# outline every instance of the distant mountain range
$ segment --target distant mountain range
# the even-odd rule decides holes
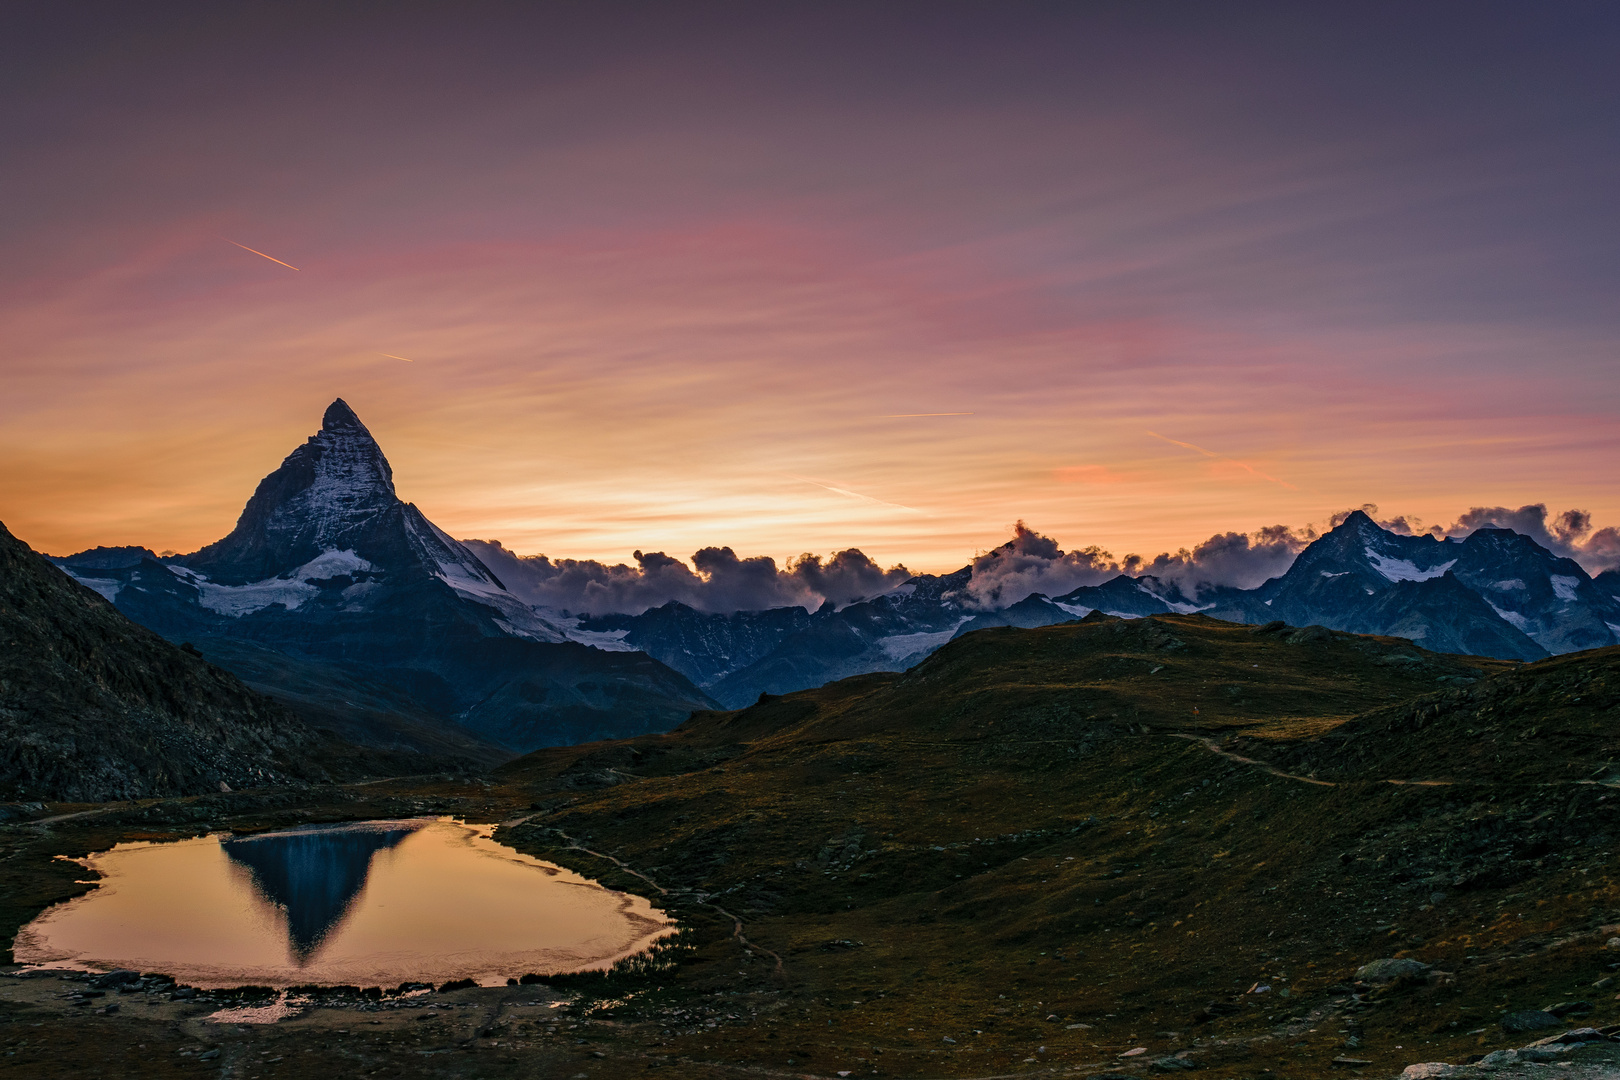
[[[434,738],[464,737],[510,751],[669,729],[694,709],[750,705],[763,694],[781,694],[872,671],[906,669],[955,636],[991,626],[1048,626],[1097,612],[1128,617],[1193,612],[1256,625],[1275,621],[1408,638],[1433,651],[1527,660],[1620,642],[1620,572],[1591,577],[1578,565],[1507,529],[1483,528],[1462,539],[1396,534],[1359,511],[1304,549],[1287,572],[1253,589],[1215,587],[1188,596],[1173,582],[1125,575],[1058,596],[1030,595],[1000,609],[983,610],[968,595],[975,568],[913,577],[889,593],[843,606],[712,613],[674,601],[634,615],[567,613],[527,602],[540,584],[536,567],[495,542],[454,540],[396,495],[388,462],[358,417],[339,399],[326,411],[321,430],[260,484],[231,534],[191,555],[162,559],[144,548],[99,548],[55,561],[130,617],[173,639],[192,641],[210,658],[349,739],[422,748]]]
[[[764,693],[781,694],[861,672],[905,669],[954,636],[993,626],[1039,627],[1081,618],[1094,610],[1126,617],[1198,612],[1229,621],[1258,624],[1271,622],[1408,638],[1433,651],[1527,660],[1620,642],[1620,573],[1609,571],[1594,579],[1573,560],[1557,556],[1528,537],[1505,529],[1481,528],[1464,539],[1401,535],[1382,528],[1360,510],[1303,550],[1287,572],[1254,589],[1212,588],[1191,597],[1159,578],[1122,576],[1055,597],[1034,594],[999,610],[981,611],[969,605],[966,590],[972,568],[941,576],[921,575],[885,596],[837,609],[707,615],[674,603],[636,616],[611,615],[582,621],[585,628],[622,634],[622,639],[684,673],[729,707],[741,707]]]

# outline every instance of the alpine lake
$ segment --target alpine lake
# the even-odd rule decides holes
[[[129,841],[76,860],[99,875],[96,889],[50,908],[21,930],[13,949],[19,964],[160,973],[197,988],[330,986],[391,987],[471,980],[480,985],[504,985],[509,977],[600,969],[644,949],[669,931],[669,922],[642,898],[610,890],[570,871],[512,850],[491,840],[492,827],[438,817],[303,826],[238,836],[221,832],[179,841]]]

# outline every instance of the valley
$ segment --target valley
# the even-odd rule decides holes
[[[80,870],[49,857],[99,849],[115,840],[433,813],[502,823],[495,840],[647,898],[686,928],[656,966],[402,999],[332,999],[275,1026],[199,1024],[221,1001],[179,1009],[150,993],[112,1017],[63,1003],[60,980],[5,980],[6,1038],[20,1075],[71,1075],[111,1045],[164,1045],[144,1075],[195,1075],[204,1044],[230,1055],[232,1075],[303,1075],[313,1053],[352,1070],[402,1076],[529,1073],[839,1076],[1141,1075],[1192,1068],[1208,1076],[1393,1076],[1415,1061],[1459,1062],[1574,1027],[1618,1024],[1620,898],[1610,859],[1620,826],[1611,774],[1620,648],[1525,664],[1427,653],[1403,640],[1228,623],[1197,615],[1122,620],[1098,616],[1056,627],[990,629],[958,639],[904,674],[869,674],[729,712],[700,713],[669,734],[539,751],[476,778],[425,778],[32,811],[48,824],[8,823],[0,879],[9,927],[76,890]],[[1503,1017],[1559,1004],[1567,1022],[1552,1030],[1507,1031]],[[447,1007],[432,1040],[400,1019],[416,1001]],[[1391,981],[1358,972],[1386,958],[1418,962]],[[1603,1060],[1595,1044],[1562,1061]]]

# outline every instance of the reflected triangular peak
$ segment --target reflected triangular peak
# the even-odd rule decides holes
[[[309,959],[345,914],[365,883],[374,853],[394,847],[428,822],[424,821],[390,821],[307,827],[223,840],[220,845],[230,859],[250,869],[255,887],[266,900],[285,910],[290,949],[300,965]]]

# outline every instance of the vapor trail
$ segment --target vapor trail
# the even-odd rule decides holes
[[[406,358],[392,354],[377,354],[386,357],[404,361],[405,362],[414,362],[410,358]]]
[[[1210,458],[1235,464],[1258,478],[1277,484],[1289,490],[1299,490],[1296,486],[1261,472],[1245,462],[1214,452],[1190,443],[1168,438],[1147,429],[1146,434],[1161,441],[1177,446],[1192,450]]]
[[[240,248],[294,270],[299,270],[299,268],[261,252],[223,237],[219,238]]]
[[[976,414],[972,412],[933,412],[931,413],[891,414],[881,414],[876,418],[905,418],[928,417],[968,416]]]
[[[902,510],[911,513],[924,513],[914,508],[882,500],[840,487],[822,482],[811,478],[787,472],[786,475],[794,479],[846,497],[883,506]]]

